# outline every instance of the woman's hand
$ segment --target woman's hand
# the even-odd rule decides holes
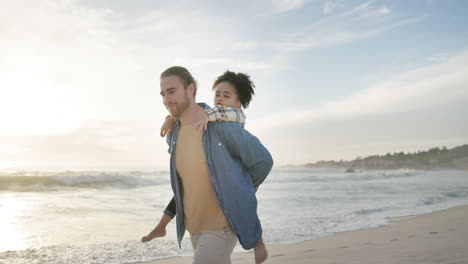
[[[208,129],[207,128],[207,126],[209,119],[207,114],[204,110],[203,112],[199,114],[197,119],[193,125],[195,129],[199,130],[200,131]]]
[[[166,118],[164,123],[161,128],[160,132],[160,136],[163,137],[167,134],[171,132],[173,129],[175,122],[175,121],[172,117],[168,115]]]

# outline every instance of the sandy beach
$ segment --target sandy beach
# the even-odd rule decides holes
[[[446,210],[423,215],[407,217],[395,220],[385,226],[369,229],[338,233],[334,236],[295,244],[273,245],[268,245],[270,256],[266,263],[276,264],[285,263],[289,264],[310,263],[318,264],[363,263],[402,263],[423,264],[431,263],[464,264],[468,263],[468,206],[461,206]],[[234,253],[232,257],[232,264],[254,263],[253,252],[245,252],[243,253]],[[155,261],[150,264],[165,263],[172,264],[192,263],[191,257],[179,257]]]

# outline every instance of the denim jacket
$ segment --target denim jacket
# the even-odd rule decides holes
[[[232,230],[237,236],[241,245],[245,249],[250,249],[254,247],[262,235],[262,229],[257,213],[257,202],[255,192],[259,185],[265,180],[273,165],[273,161],[271,155],[258,139],[243,128],[241,124],[232,122],[209,122],[207,130],[203,132],[202,142],[206,156],[207,165],[212,185],[221,208]],[[179,119],[175,124],[173,130],[166,138],[169,146],[170,160],[170,177],[176,205],[176,227],[179,247],[185,233],[184,213],[182,200],[183,194],[182,181],[176,170],[176,147],[180,123]],[[200,106],[209,109],[208,105],[201,103]],[[167,209],[164,214],[173,216]]]

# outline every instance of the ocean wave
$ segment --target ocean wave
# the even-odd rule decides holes
[[[0,252],[0,261],[6,259],[9,264],[49,263],[66,263],[70,264],[93,263],[145,263],[160,259],[177,256],[186,255],[190,253],[187,239],[183,241],[184,249],[180,251],[175,240],[159,239],[157,243],[146,243],[144,244],[139,241],[128,241],[98,244],[78,245],[57,245],[14,251]]]
[[[170,184],[169,175],[165,172],[144,173],[138,172],[64,172],[51,174],[43,173],[16,173],[0,175],[0,191],[46,191],[59,189],[65,187],[95,188],[116,187],[127,188],[157,185]]]
[[[353,212],[354,214],[359,215],[368,215],[376,213],[381,213],[386,211],[390,209],[389,207],[384,207],[386,208],[371,208],[358,210]]]
[[[407,169],[401,169],[397,170],[382,170],[364,171],[360,171],[353,173],[346,173],[342,170],[325,173],[321,171],[311,170],[295,170],[293,173],[289,172],[277,171],[275,172],[267,178],[269,182],[337,182],[360,181],[365,181],[384,180],[398,178],[408,178],[417,175],[418,171]]]
[[[462,189],[442,193],[439,195],[432,196],[426,197],[420,200],[418,204],[419,206],[423,206],[436,204],[444,202],[448,200],[459,199],[464,198],[468,198],[468,189],[466,188],[460,188]]]

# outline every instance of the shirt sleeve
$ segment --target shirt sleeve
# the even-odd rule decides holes
[[[272,168],[273,164],[272,156],[262,143],[256,137],[251,134],[240,125],[236,123],[226,123],[224,124],[218,124],[224,141],[231,154],[240,160],[243,166],[248,170],[255,188],[257,189],[261,183],[265,180]]]
[[[223,121],[240,123],[241,124],[245,124],[246,116],[243,112],[242,109],[240,109],[229,107],[218,105],[217,105],[212,108],[205,111],[208,116],[209,121],[212,122],[221,122]]]
[[[169,203],[164,211],[164,214],[170,216],[172,219],[176,214],[176,207],[175,198],[173,197]]]

